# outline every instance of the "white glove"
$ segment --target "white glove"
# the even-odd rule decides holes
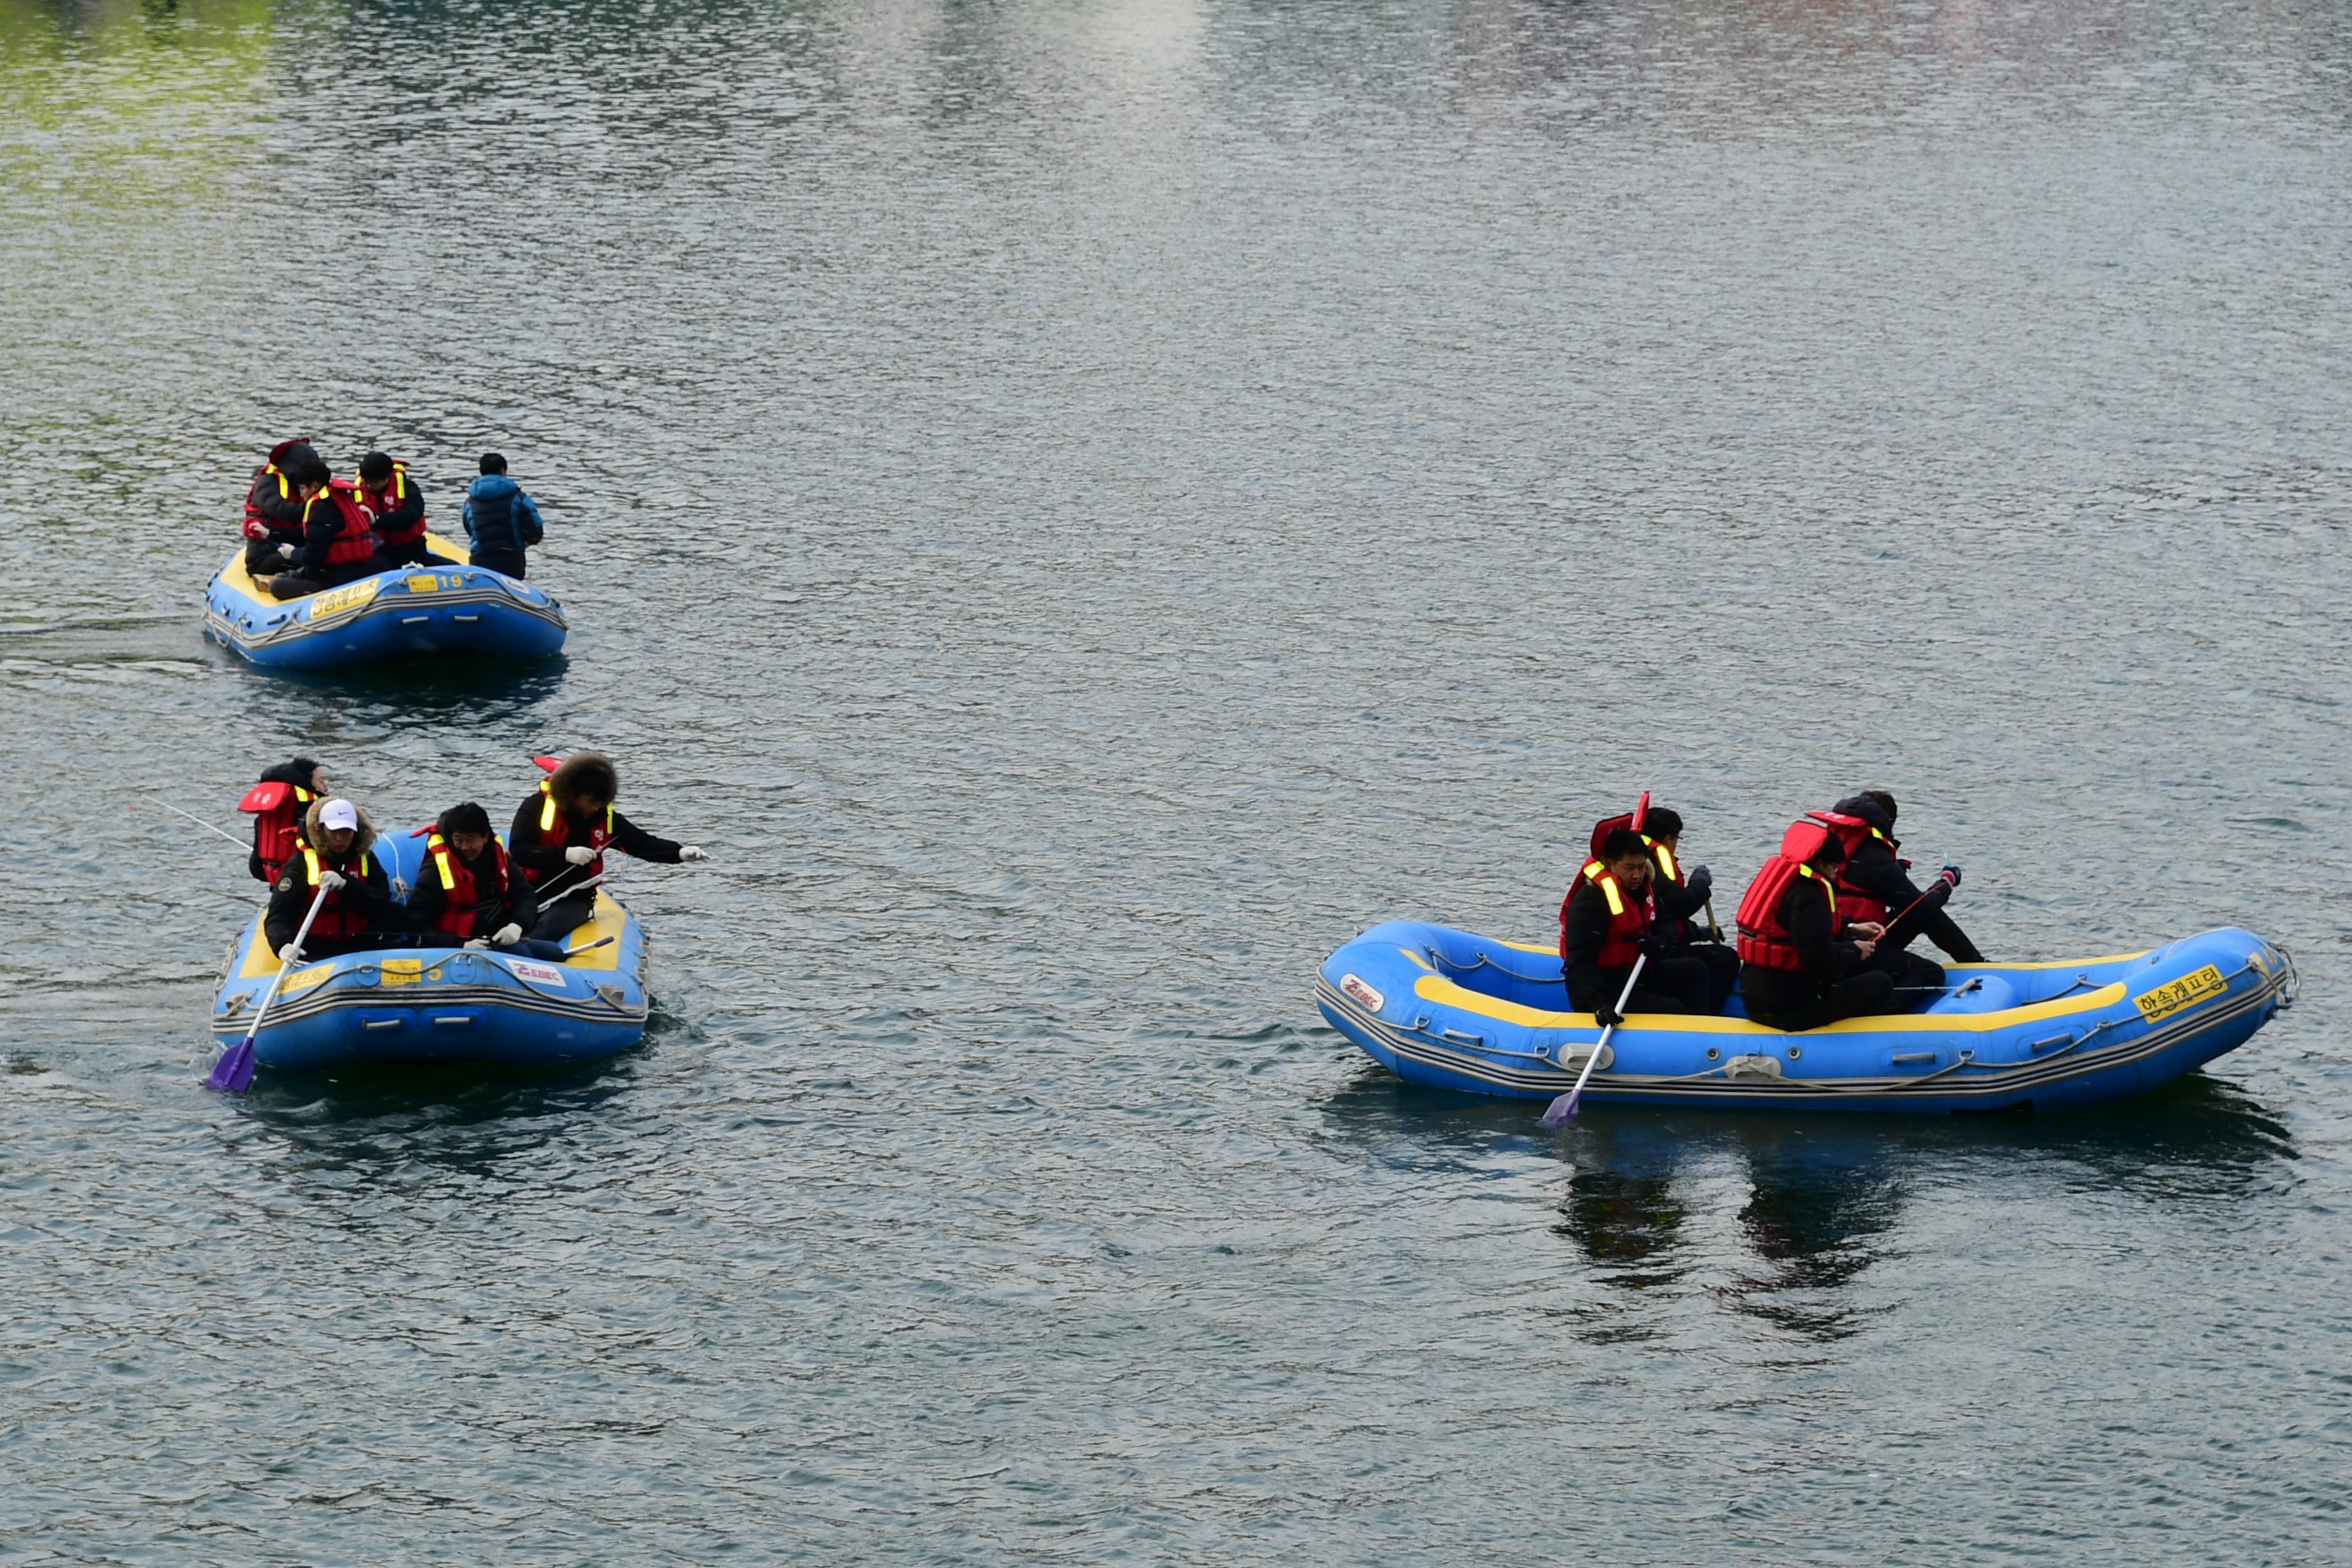
[[[289,964],[298,961],[300,955],[299,944],[289,942],[279,949],[278,954],[282,964]]]
[[[341,874],[331,869],[323,869],[319,873],[318,887],[331,891],[341,889],[346,884],[346,879]]]
[[[576,866],[586,866],[595,858],[595,852],[585,846],[573,846],[566,848],[564,852],[565,858],[570,864]]]
[[[467,941],[463,945],[466,950],[472,951],[479,951],[487,949],[490,943],[488,939],[477,937]]]
[[[692,846],[684,846],[679,852],[681,860],[687,862],[706,862],[709,858],[707,852],[699,847]]]
[[[493,944],[502,946],[512,944],[522,937],[522,930],[518,923],[510,922],[499,929],[489,940]]]

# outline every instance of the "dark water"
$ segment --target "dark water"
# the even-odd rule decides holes
[[[1,797],[0,1561],[306,1563],[1125,1561],[2327,1563],[2352,1561],[2347,997],[2347,574],[2352,21],[2335,5],[1046,4],[0,4]],[[1937,1125],[1607,1113],[1554,1138],[1524,1108],[1407,1092],[1342,1047],[1310,1007],[1312,964],[1366,922],[1402,912],[1540,940],[1584,826],[1648,786],[1693,819],[1689,856],[1741,882],[1790,814],[1869,782],[1895,788],[1915,848],[1969,867],[1960,911],[1997,955],[2105,952],[2233,922],[2296,952],[2305,1005],[2203,1076],[2105,1114]],[[610,748],[633,816],[713,848],[709,868],[632,868],[622,889],[655,931],[659,1016],[647,1051],[569,1077],[272,1079],[242,1103],[199,1090],[208,987],[253,891],[236,857],[156,804],[222,820],[258,767],[306,750],[391,821],[531,787],[530,751]],[[341,463],[379,444],[413,461],[443,522],[477,451],[500,447],[551,519],[533,572],[573,609],[570,655],[547,668],[272,679],[204,646],[198,603],[259,446],[301,428]]]

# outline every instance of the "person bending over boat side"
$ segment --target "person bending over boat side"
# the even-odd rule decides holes
[[[528,934],[536,941],[560,941],[592,916],[595,891],[585,885],[604,872],[603,850],[608,844],[634,858],[658,863],[707,860],[704,850],[648,834],[614,809],[618,776],[611,759],[595,752],[580,752],[569,757],[520,805],[508,837],[508,850],[540,901],[540,920]]]
[[[1840,801],[1832,810],[1862,821],[1868,830],[1847,843],[1848,859],[1840,888],[1842,902],[1852,892],[1874,900],[1897,915],[1923,895],[1906,875],[1909,862],[1897,858],[1901,843],[1892,836],[1897,809],[1895,798],[1887,791],[1871,789]],[[1921,932],[1957,963],[1986,963],[1984,955],[1943,909],[1937,909],[1922,923]],[[1958,866],[1943,868],[1956,889],[1959,880]]]
[[[1648,807],[1638,833],[1649,850],[1654,874],[1651,882],[1660,918],[1651,947],[1654,966],[1662,959],[1686,960],[1699,963],[1707,972],[1706,1013],[1720,1013],[1738,980],[1740,965],[1737,953],[1716,934],[1712,936],[1696,923],[1711,894],[1711,871],[1704,864],[1691,868],[1686,876],[1677,858],[1684,822],[1670,807]]]
[[[1606,835],[1599,856],[1586,862],[1577,874],[1560,910],[1560,951],[1570,1008],[1593,1014],[1603,1027],[1622,1021],[1616,1006],[1636,959],[1653,939],[1659,910],[1653,896],[1651,847],[1632,829],[1618,829]],[[1626,1005],[1628,1012],[1686,1014],[1705,1013],[1709,983],[1706,968],[1697,960],[1654,952]]]
[[[526,547],[541,542],[544,523],[533,501],[508,475],[504,456],[491,451],[479,458],[480,476],[470,485],[461,518],[471,547],[470,563],[520,580],[526,576]]]
[[[239,809],[254,814],[254,846],[248,859],[248,874],[266,884],[274,883],[301,841],[302,825],[311,803],[331,793],[322,765],[311,759],[298,756],[289,763],[265,771],[239,805]]]
[[[330,889],[298,956],[314,960],[375,947],[404,944],[407,937],[394,927],[388,879],[383,864],[371,852],[377,837],[371,822],[352,802],[338,797],[314,801],[306,815],[302,838],[274,884],[264,921],[266,939],[283,963],[298,957],[291,946],[320,886]]]
[[[405,908],[406,921],[424,945],[462,945],[470,949],[496,948],[551,961],[560,960],[564,953],[561,942],[530,941],[524,935],[539,922],[539,910],[527,880],[495,837],[485,809],[468,801],[441,813],[427,834],[425,858]]]
[[[1739,985],[1749,1018],[1770,1027],[1791,1031],[1815,1028],[1840,1019],[1885,1012],[1895,990],[1893,976],[1868,965],[1884,927],[1845,920],[1839,912],[1834,881],[1847,857],[1842,844],[1824,823],[1810,816],[1790,826],[1780,847],[1747,889],[1736,916],[1738,956],[1743,961]]]
[[[247,571],[257,580],[292,568],[294,552],[301,545],[302,499],[295,493],[293,474],[320,458],[307,437],[296,437],[276,445],[254,476],[245,504],[242,531],[247,541],[244,562]]]
[[[303,499],[302,542],[292,570],[268,580],[268,590],[281,601],[341,584],[374,573],[375,538],[368,514],[359,501],[356,487],[349,481],[334,480],[323,461],[313,458],[296,472],[297,489]]]
[[[355,482],[359,501],[371,512],[375,538],[373,565],[379,571],[407,564],[435,564],[438,560],[427,545],[424,500],[419,487],[409,475],[405,464],[382,452],[370,452],[360,461]]]

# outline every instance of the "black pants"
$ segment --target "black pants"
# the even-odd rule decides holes
[[[1924,922],[1923,934],[1956,963],[1973,963],[1985,962],[1983,954],[1947,913],[1938,910]]]
[[[297,597],[327,588],[338,586],[372,574],[380,569],[370,560],[303,567],[270,579],[266,585],[268,592],[280,600]]]
[[[1947,979],[1942,967],[1927,958],[1880,945],[1864,963],[1863,971],[1882,973],[1888,976],[1895,993],[1889,1000],[1890,1010],[1904,1011],[1921,1005],[1944,987]]]
[[[1727,943],[1699,942],[1665,948],[1653,962],[1654,968],[1660,958],[1697,963],[1706,971],[1707,982],[1703,996],[1705,1013],[1721,1013],[1739,977],[1741,966],[1735,949]]]
[[[477,549],[472,552],[469,563],[474,566],[491,570],[519,581],[526,577],[526,554],[521,549],[507,550],[489,550]]]
[[[276,574],[289,569],[292,551],[299,543],[299,540],[288,542],[272,535],[259,540],[248,540],[246,545],[243,563],[247,573],[258,578]]]
[[[373,559],[373,570],[382,571],[407,564],[436,565],[444,563],[442,558],[434,554],[425,537],[420,534],[415,541],[398,543],[379,541]]]
[[[1642,969],[1642,982],[1629,995],[1622,1012],[1694,1015],[1708,1012],[1709,973],[1705,963],[1696,959],[1679,955],[1679,949],[1651,955]],[[1632,968],[1601,970],[1606,995],[1570,999],[1576,1011],[1598,1011],[1600,1007],[1615,1007]]]
[[[1801,974],[1766,970],[1751,965],[1743,970],[1742,985],[1748,1017],[1769,1027],[1790,1031],[1811,1030],[1842,1019],[1885,1013],[1895,989],[1893,978],[1882,970],[1864,968],[1824,988],[1820,984]]]
[[[564,894],[541,908],[539,920],[527,934],[527,940],[562,942],[575,929],[588,921],[593,913],[596,889],[589,889]]]
[[[414,946],[416,939],[408,932],[366,931],[344,936],[324,936],[315,932],[303,942],[302,958],[305,963],[362,952]]]

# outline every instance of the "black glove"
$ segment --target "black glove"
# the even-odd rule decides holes
[[[1610,1006],[1604,1005],[1595,1010],[1596,1022],[1603,1028],[1613,1027],[1623,1024],[1623,1017]]]
[[[1958,865],[1947,864],[1941,869],[1941,876],[1949,882],[1953,889],[1957,890],[1961,881],[1961,869]]]
[[[1711,894],[1712,881],[1711,869],[1703,864],[1693,868],[1688,874],[1685,885],[1688,891],[1696,898],[1704,899]]]

